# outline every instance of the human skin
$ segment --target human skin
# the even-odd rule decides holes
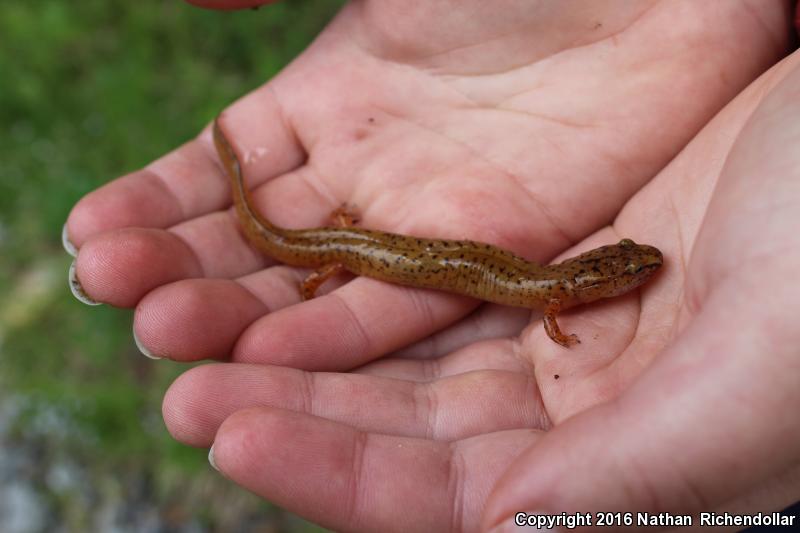
[[[294,308],[301,271],[273,265],[250,249],[237,233],[224,176],[215,161],[208,131],[172,154],[85,197],[67,221],[69,237],[80,247],[76,270],[89,296],[118,306],[137,306],[134,329],[146,349],[174,359],[227,358],[235,364],[204,365],[183,374],[166,394],[163,413],[171,434],[190,445],[214,446],[215,463],[226,476],[270,500],[332,528],[354,530],[473,530],[498,523],[516,511],[777,509],[798,498],[799,429],[791,425],[800,402],[796,284],[790,282],[799,268],[797,167],[798,79],[794,56],[761,78],[694,137],[714,113],[786,51],[789,14],[788,4],[670,2],[628,5],[543,3],[428,2],[404,12],[405,1],[350,4],[311,48],[273,81],[225,110],[222,121],[241,155],[261,209],[277,223],[297,228],[318,225],[344,200],[359,207],[365,226],[397,232],[489,241],[538,261],[567,256],[626,237],[656,245],[665,253],[664,272],[640,293],[564,314],[563,324],[588,340],[568,352],[549,341],[531,315],[487,305],[465,318],[476,303],[444,293],[406,289],[360,278]]]

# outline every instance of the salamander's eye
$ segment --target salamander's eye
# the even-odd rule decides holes
[[[626,265],[625,272],[629,274],[635,274],[641,271],[643,267],[641,264],[634,263],[630,263]]]
[[[630,248],[636,245],[634,241],[630,239],[626,238],[624,238],[619,242],[619,246],[623,247],[624,248]]]

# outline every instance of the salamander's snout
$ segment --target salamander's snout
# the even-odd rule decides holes
[[[615,294],[621,294],[637,287],[648,281],[660,268],[663,264],[663,255],[661,251],[653,246],[638,244],[629,239],[623,239],[616,246],[621,252],[619,257],[623,260],[625,265],[622,273],[616,274],[615,288],[611,292]]]
[[[661,251],[653,246],[636,244],[631,239],[623,239],[617,246],[625,252],[622,256],[627,259],[627,263],[625,267],[625,273],[633,275],[638,275],[645,271],[653,273],[663,265],[663,255]]]

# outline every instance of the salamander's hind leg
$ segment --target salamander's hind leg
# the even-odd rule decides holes
[[[360,218],[353,208],[344,202],[343,204],[331,213],[331,219],[334,225],[345,228],[354,226],[360,222]]]
[[[320,268],[310,274],[301,284],[301,296],[304,301],[314,298],[316,292],[319,287],[329,279],[344,270],[344,266],[339,263],[331,263]]]
[[[578,336],[574,334],[566,335],[562,332],[557,323],[556,318],[561,309],[561,301],[555,298],[550,300],[544,311],[543,321],[546,333],[555,342],[567,348],[575,344],[580,343]]]
[[[331,263],[320,268],[310,274],[301,284],[301,296],[304,301],[314,298],[316,292],[322,284],[332,277],[344,271],[344,266],[339,263]],[[335,226],[346,228],[351,227],[359,222],[358,215],[347,204],[343,204],[331,213],[331,220]]]

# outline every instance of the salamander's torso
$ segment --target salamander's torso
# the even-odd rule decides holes
[[[336,264],[355,274],[404,285],[445,290],[505,305],[533,308],[545,308],[555,300],[559,309],[625,293],[647,281],[662,264],[662,252],[651,246],[637,244],[628,239],[592,250],[558,264],[542,265],[524,259],[510,252],[489,244],[465,240],[428,239],[354,227],[325,227],[295,230],[280,228],[270,223],[255,210],[245,187],[238,158],[215,122],[214,133],[216,147],[232,182],[234,203],[244,232],[252,243],[264,253],[286,264],[305,267],[320,267]]]

